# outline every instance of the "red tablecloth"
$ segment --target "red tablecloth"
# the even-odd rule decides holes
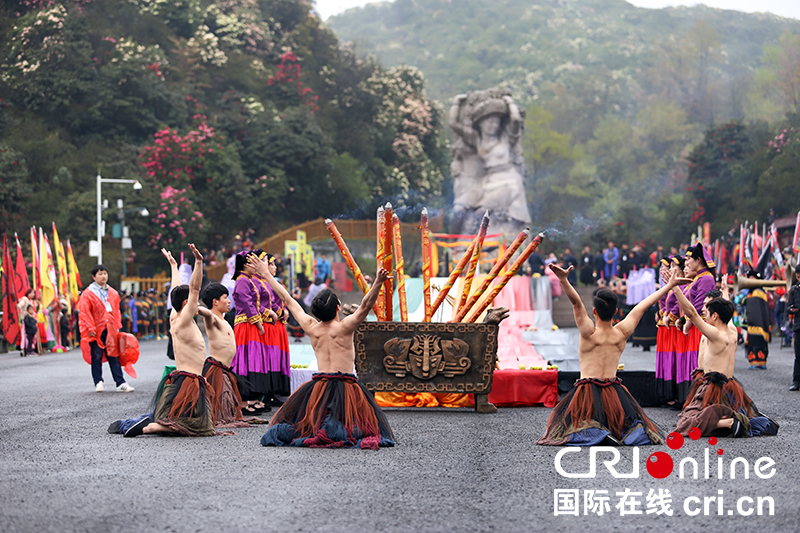
[[[498,407],[522,407],[540,405],[547,407],[554,407],[558,402],[558,391],[557,384],[558,370],[512,370],[494,370],[492,389],[487,400]]]

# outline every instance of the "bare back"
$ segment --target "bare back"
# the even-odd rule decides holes
[[[620,357],[624,349],[628,336],[614,327],[609,322],[605,323],[598,320],[598,324],[590,335],[581,335],[579,343],[579,357],[581,378],[614,379],[616,375]]]
[[[721,334],[718,339],[713,339],[709,337],[702,338],[706,341],[705,353],[703,355],[703,366],[704,372],[717,372],[725,374],[728,378],[733,377],[735,362],[735,355],[737,346],[738,334],[735,326],[730,322],[727,324],[716,327]]]
[[[347,324],[349,317],[344,321],[340,321],[336,318],[327,322],[318,322],[305,330],[308,335],[316,356],[319,371],[329,373],[339,372],[346,373],[354,373],[354,365],[355,353],[353,341],[354,328]]]
[[[173,338],[173,346],[177,370],[201,375],[206,356],[205,341],[192,315],[184,315],[173,310],[170,319],[170,331]]]
[[[204,316],[205,327],[209,342],[209,355],[224,365],[229,367],[236,353],[236,345],[233,330],[228,322],[213,313],[209,313]]]

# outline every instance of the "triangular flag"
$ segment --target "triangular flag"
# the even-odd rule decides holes
[[[17,294],[15,286],[15,272],[12,266],[11,253],[7,241],[6,235],[4,233],[3,242],[3,248],[2,267],[0,267],[0,298],[2,298],[3,321],[3,333],[6,340],[13,345],[18,345],[20,341],[20,329],[17,304]]]
[[[54,275],[54,268],[52,264],[52,255],[47,238],[42,229],[40,227],[40,279],[42,290],[40,300],[43,307],[48,308],[56,297],[55,284],[50,274],[52,270]]]
[[[58,292],[59,296],[64,297],[68,294],[68,287],[67,264],[63,246],[59,239],[55,223],[53,221],[54,245],[54,250],[56,254],[58,277]]]
[[[28,294],[31,287],[25,262],[17,233],[15,231],[15,238],[17,255],[15,272],[16,274],[15,282],[17,293],[17,297],[20,298]]]
[[[67,258],[69,269],[69,292],[73,305],[77,305],[79,297],[80,278],[77,266],[75,261],[70,242],[71,241],[67,240]]]
[[[40,296],[41,290],[41,282],[39,274],[40,270],[40,264],[38,250],[38,241],[35,227],[31,227],[31,241],[32,263],[32,280],[33,286],[36,292],[36,297]]]

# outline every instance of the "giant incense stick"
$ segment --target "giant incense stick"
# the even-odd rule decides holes
[[[477,241],[464,282],[462,293],[456,308],[459,313],[464,306],[469,296],[473,280],[478,267],[483,244],[487,231],[489,223],[489,215],[487,210],[483,217],[476,241]]]
[[[393,214],[392,222],[393,236],[394,254],[396,267],[399,303],[400,311],[400,319],[404,322],[408,321],[407,301],[405,285],[404,262],[402,250],[400,221],[397,215]]]
[[[422,247],[423,269],[423,292],[424,314],[424,322],[431,322],[432,313],[430,287],[431,268],[430,247],[430,240],[428,226],[428,215],[427,208],[423,208],[421,216],[421,235]]]
[[[484,280],[476,291],[472,294],[467,302],[458,312],[453,322],[460,322],[479,299],[511,258],[516,251],[528,237],[530,233],[529,229],[525,229],[517,237],[503,255],[496,263],[488,275]]]
[[[501,277],[499,281],[490,292],[485,295],[483,300],[474,308],[472,312],[464,322],[475,322],[486,309],[505,286],[529,257],[538,247],[544,238],[544,234],[540,233],[531,242],[513,264],[511,268]]]
[[[451,273],[447,281],[438,294],[437,298],[432,306],[432,314],[436,313],[436,312],[446,297],[448,293],[453,286],[472,256],[474,249],[477,244],[477,236],[470,245],[455,268]]]
[[[338,230],[331,219],[326,219],[325,223],[328,230],[351,271],[359,287],[365,295],[368,292],[370,288],[366,281],[366,280]],[[374,309],[377,317],[377,307],[372,308]]]
[[[388,278],[384,284],[384,319],[387,321],[393,321],[393,252],[392,248],[393,236],[393,211],[391,203],[387,203],[385,207],[384,216],[384,258],[383,267],[389,274]]]
[[[384,255],[384,242],[385,220],[383,207],[382,206],[377,209],[377,243],[376,262],[379,267],[383,267]],[[377,308],[380,313],[377,318],[380,321],[385,320],[384,297],[384,290],[385,286],[381,286],[377,304]]]

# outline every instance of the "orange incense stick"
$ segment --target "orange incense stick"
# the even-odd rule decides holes
[[[377,244],[376,261],[378,266],[382,267],[384,263],[384,244],[385,220],[383,207],[382,206],[377,209]],[[380,290],[379,297],[376,305],[380,313],[377,318],[380,321],[385,320],[384,305],[384,292],[385,286],[382,286]]]
[[[447,281],[440,291],[432,307],[432,313],[434,315],[446,297],[451,288],[454,286],[455,282],[462,272],[471,258],[475,247],[477,244],[477,235],[455,268],[451,273]]]
[[[364,276],[335,225],[331,219],[326,219],[325,222],[327,228],[351,271],[359,287],[365,295],[368,292],[370,288]],[[377,315],[377,309],[375,306],[373,309]]]
[[[457,306],[457,313],[460,313],[465,305],[470,293],[472,282],[476,273],[482,249],[489,223],[489,216],[488,211],[484,214],[477,237],[477,243],[472,256],[469,269],[465,277],[463,290]]]
[[[385,207],[384,216],[384,258],[383,267],[390,274],[384,285],[384,313],[386,321],[393,321],[393,249],[393,211],[391,203],[387,203]]]
[[[530,229],[525,229],[517,237],[503,255],[496,263],[488,275],[484,280],[476,291],[472,294],[467,302],[458,312],[453,322],[460,322],[484,293],[494,279],[498,276],[500,272],[523,242],[527,239],[530,233]]]
[[[539,233],[520,255],[513,264],[511,268],[501,277],[499,281],[494,287],[474,309],[464,322],[475,322],[491,303],[529,257],[538,247],[544,238],[544,234]]]
[[[404,322],[408,321],[407,301],[405,285],[404,262],[402,250],[400,221],[397,215],[393,214],[392,222],[393,234],[394,255],[396,266],[398,291],[400,312],[400,319]]]
[[[428,215],[427,208],[423,208],[421,216],[421,233],[422,247],[423,269],[423,292],[424,314],[424,322],[431,322],[432,313],[430,287],[431,267],[430,240],[428,226]]]

